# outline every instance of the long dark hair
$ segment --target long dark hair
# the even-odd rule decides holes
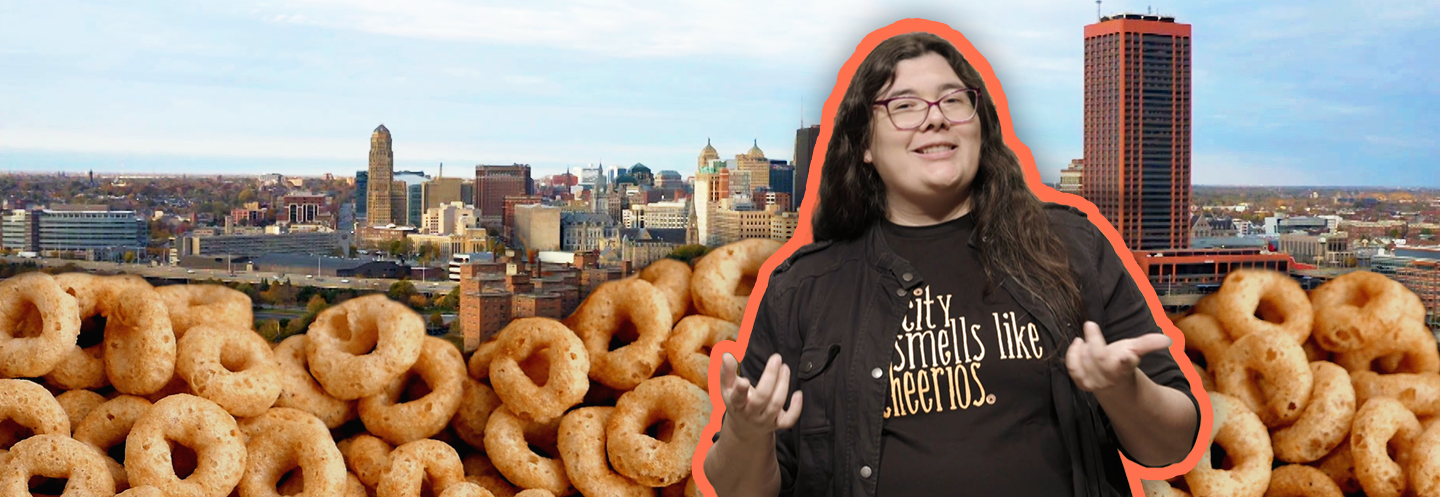
[[[873,105],[881,90],[893,82],[897,62],[933,53],[945,58],[967,88],[980,88],[978,107],[982,141],[978,170],[970,186],[972,210],[975,215],[980,257],[985,269],[986,289],[993,289],[995,279],[1007,274],[1049,307],[1061,329],[1057,344],[1063,346],[1078,336],[1084,314],[1079,289],[1069,263],[1067,248],[1050,224],[1043,204],[1027,186],[1018,158],[1004,142],[997,111],[981,76],[949,41],[931,33],[910,33],[889,38],[878,45],[860,64],[840,104],[822,168],[818,202],[812,221],[814,240],[855,240],[886,216],[886,188],[874,165],[864,162],[863,155],[871,141]]]

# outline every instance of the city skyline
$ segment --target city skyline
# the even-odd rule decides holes
[[[1067,161],[1083,156],[1083,26],[1095,21],[1095,3],[1029,1],[1014,5],[848,2],[823,9],[760,2],[654,10],[638,5],[563,4],[545,11],[464,5],[441,1],[406,7],[377,3],[298,2],[170,6],[134,11],[103,4],[59,2],[0,6],[0,69],[13,76],[0,81],[0,92],[26,97],[0,101],[0,171],[132,173],[351,175],[367,167],[363,134],[383,123],[395,133],[395,168],[434,172],[442,161],[460,170],[478,164],[531,163],[539,177],[596,162],[685,172],[708,136],[724,158],[745,152],[756,139],[769,158],[789,160],[799,125],[816,123],[840,65],[865,33],[904,17],[926,17],[960,30],[986,56],[1004,87],[1019,139],[1031,150],[1044,179],[1053,184]],[[1440,116],[1423,111],[1440,101],[1425,85],[1440,69],[1421,62],[1423,47],[1438,40],[1433,4],[1357,6],[1332,2],[1200,5],[1153,1],[1154,10],[1194,26],[1194,184],[1354,186],[1440,186],[1440,142],[1420,131],[1440,126]],[[1146,11],[1144,2],[1108,1],[1103,12]]]

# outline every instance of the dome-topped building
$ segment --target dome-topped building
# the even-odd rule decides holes
[[[629,175],[635,179],[638,184],[648,188],[654,186],[654,175],[649,168],[641,163],[637,163],[629,169]]]
[[[702,169],[710,165],[711,161],[720,160],[720,156],[715,148],[711,145],[709,137],[707,139],[707,144],[702,150],[697,161],[697,169]]]
[[[764,154],[762,150],[758,148],[758,138],[752,143],[752,147],[746,154],[747,157],[753,159],[761,159],[765,158]]]

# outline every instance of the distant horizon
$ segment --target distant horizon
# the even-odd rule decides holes
[[[1205,188],[1287,189],[1296,190],[1385,190],[1408,191],[1433,191],[1440,192],[1440,186],[1349,185],[1250,185],[1228,184],[1192,184],[1192,187]],[[95,176],[146,178],[186,178],[211,177],[256,179],[261,176],[279,174],[287,178],[323,179],[326,173],[316,174],[301,174],[295,175],[278,172],[236,173],[176,173],[122,172],[94,170]],[[63,174],[70,176],[84,176],[90,171],[8,171],[0,172],[0,177],[13,175],[28,176],[56,176]],[[335,174],[335,180],[355,177],[353,171],[350,175]],[[531,174],[537,180],[563,172],[557,173],[538,175]],[[396,166],[395,171],[414,170]],[[1047,181],[1046,186],[1056,187],[1056,183]],[[683,177],[694,176],[681,171]],[[651,169],[658,172],[665,169]],[[472,174],[466,179],[474,179]],[[457,177],[448,174],[444,177]]]

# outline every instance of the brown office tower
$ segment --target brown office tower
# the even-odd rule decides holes
[[[480,209],[479,215],[483,217],[493,216],[498,217],[504,214],[505,197],[533,195],[534,191],[530,165],[514,164],[512,165],[476,165],[476,177],[474,191],[476,207]]]
[[[1083,197],[1095,204],[1133,251],[1189,247],[1188,217],[1191,194],[1191,46],[1191,25],[1176,23],[1173,17],[1131,14],[1102,17],[1098,23],[1085,26],[1084,165],[1082,185]]]
[[[393,223],[399,224],[393,216],[393,155],[391,134],[383,124],[376,128],[372,134],[368,176],[367,207],[367,223],[371,226],[383,226]]]

